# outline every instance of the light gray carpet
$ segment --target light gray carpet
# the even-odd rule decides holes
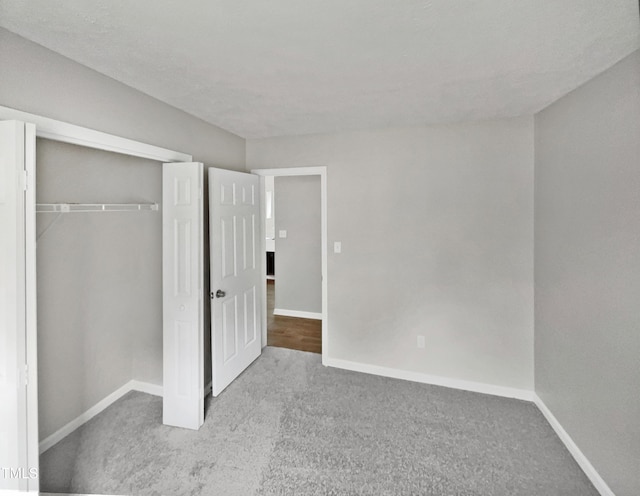
[[[161,399],[142,393],[130,393],[41,456],[41,484],[44,492],[65,492],[144,495],[319,495],[598,496],[596,491],[534,405],[529,403],[322,367],[319,355],[271,347],[225,391],[209,403],[204,426],[196,432],[161,425]]]

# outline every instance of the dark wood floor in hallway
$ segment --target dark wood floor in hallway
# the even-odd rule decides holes
[[[308,319],[282,316],[274,316],[273,312],[275,305],[275,283],[271,280],[267,282],[267,309],[268,313],[267,322],[268,333],[267,340],[268,345],[272,346],[317,353],[322,353],[322,343],[321,320]]]

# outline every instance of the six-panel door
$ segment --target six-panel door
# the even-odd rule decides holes
[[[198,429],[204,423],[204,341],[203,290],[204,274],[203,251],[204,228],[203,223],[203,163],[169,163],[163,165],[163,424],[194,429]]]
[[[209,169],[210,236],[212,319],[212,392],[215,397],[226,387],[250,364],[260,355],[262,346],[261,339],[261,265],[260,221],[259,176],[220,169]]]

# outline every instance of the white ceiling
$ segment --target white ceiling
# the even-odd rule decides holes
[[[113,78],[241,136],[250,138],[500,118],[534,113],[640,47],[638,0],[190,0],[186,1],[150,0],[0,0],[0,25]]]

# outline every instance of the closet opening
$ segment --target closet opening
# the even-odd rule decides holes
[[[128,401],[132,391],[150,393],[161,414],[166,400],[166,368],[162,348],[171,350],[174,344],[164,345],[162,274],[173,266],[162,262],[162,239],[167,230],[162,221],[162,175],[168,162],[194,166],[190,155],[0,106],[0,175],[8,181],[0,181],[0,207],[4,232],[2,282],[4,289],[16,284],[17,291],[3,292],[0,305],[7,310],[7,323],[13,322],[7,347],[0,347],[3,360],[15,364],[16,374],[1,375],[3,408],[2,439],[8,440],[8,450],[3,450],[3,465],[22,467],[28,476],[11,480],[9,487],[40,491],[80,492],[64,484],[74,477],[63,468],[86,461],[96,445],[84,449],[75,442],[79,437],[86,441],[87,428],[78,437],[71,434],[120,399]],[[51,463],[40,459],[54,444],[63,447],[65,456],[51,458]],[[202,200],[201,180],[190,196]],[[102,439],[103,444],[116,443],[127,439]],[[47,471],[55,475],[40,487]],[[203,264],[192,265],[200,272]]]
[[[38,406],[41,492],[81,493],[82,482],[74,479],[75,469],[89,458],[110,456],[109,450],[119,449],[125,439],[106,440],[98,438],[90,418],[92,410],[99,411],[101,402],[112,402],[116,396],[132,405],[144,399],[135,384],[162,385],[163,364],[162,281],[162,213],[158,206],[162,201],[162,166],[152,160],[38,138],[36,160],[36,240],[38,338]],[[93,423],[109,420],[108,410]],[[81,419],[88,422],[76,430]]]

